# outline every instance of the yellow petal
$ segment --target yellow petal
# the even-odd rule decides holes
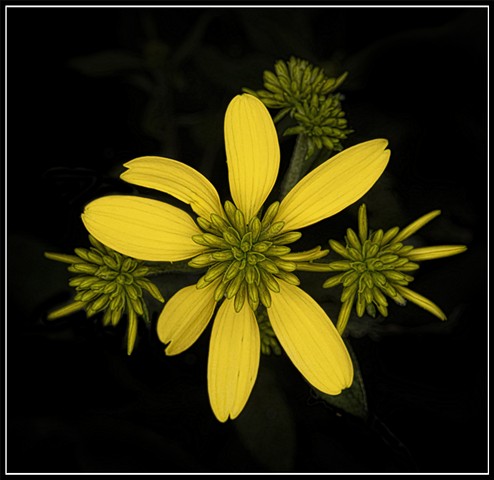
[[[406,239],[412,235],[424,226],[429,222],[436,217],[441,214],[441,210],[435,210],[424,215],[410,224],[404,228],[393,238],[393,242],[401,242]]]
[[[210,284],[204,288],[200,289],[193,285],[181,289],[170,298],[163,309],[157,323],[157,331],[160,341],[167,345],[165,352],[168,355],[176,355],[188,349],[200,336],[208,324],[213,314],[216,303],[214,299],[214,291],[219,281]]]
[[[262,102],[253,96],[246,94],[235,96],[230,103],[226,111],[224,124],[225,144],[228,167],[230,188],[232,197],[236,205],[244,214],[247,223],[258,212],[274,186],[279,171],[280,153],[277,134],[270,114]]]
[[[47,316],[47,320],[54,320],[59,318],[65,316],[69,315],[84,308],[86,304],[86,302],[79,301],[75,301],[67,305],[59,308],[51,312]]]
[[[204,251],[205,247],[197,244],[192,240],[192,236],[201,233],[191,217],[183,211],[166,203],[141,197],[115,195],[103,197],[95,200],[87,205],[82,216],[83,223],[90,234],[107,246],[119,252],[137,259],[152,261],[177,261],[190,258]]]
[[[340,335],[327,315],[312,297],[299,288],[280,280],[280,293],[271,295],[272,301],[268,314],[273,329],[279,341],[292,362],[302,374],[314,387],[323,392],[332,395],[336,395],[353,383],[353,365],[349,354]]]
[[[123,165],[129,169],[121,175],[122,179],[130,183],[165,192],[190,205],[195,213],[209,220],[212,212],[221,216],[223,211],[217,191],[207,178],[193,168],[183,163],[167,158],[151,156],[137,158]]]
[[[315,223],[336,214],[362,197],[374,184],[382,174],[389,160],[390,151],[385,149],[388,143],[386,139],[377,139],[361,143],[344,150],[328,160],[301,179],[286,196],[282,201],[275,221],[285,221],[284,231],[295,230]]]
[[[234,419],[241,413],[249,397],[257,376],[260,353],[260,337],[258,325],[253,312],[249,307],[244,306],[238,314],[235,310],[233,300],[224,300],[218,312],[213,325],[210,343],[208,363],[208,388],[211,406],[215,415],[219,421],[224,422],[229,418]]]
[[[414,291],[406,287],[399,285],[393,284],[394,288],[405,298],[431,313],[441,320],[446,320],[447,318],[443,311],[434,303],[430,300]]]
[[[467,250],[467,247],[462,245],[443,245],[439,246],[435,246],[414,248],[411,252],[407,254],[408,259],[412,261],[421,261],[442,258],[455,255],[463,252]]]
[[[136,312],[132,309],[130,309],[128,315],[127,339],[127,355],[131,355],[134,348],[135,343],[137,335],[138,326],[138,322]]]

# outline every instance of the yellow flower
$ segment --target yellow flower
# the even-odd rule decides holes
[[[260,354],[260,335],[255,313],[260,304],[266,307],[272,327],[283,349],[302,375],[318,390],[335,395],[352,384],[353,366],[343,341],[323,309],[306,293],[298,287],[298,278],[292,273],[298,254],[290,254],[289,244],[301,237],[293,230],[307,226],[338,213],[366,193],[382,174],[389,159],[386,140],[378,139],[358,144],[336,155],[303,178],[286,196],[281,203],[276,202],[265,210],[262,219],[258,216],[277,179],[280,157],[278,139],[271,116],[261,101],[248,93],[235,97],[227,107],[224,129],[230,191],[234,203],[228,201],[222,206],[216,189],[203,175],[183,163],[162,157],[142,157],[128,162],[122,177],[127,182],[165,192],[188,204],[197,216],[196,221],[183,210],[156,200],[132,196],[108,196],[97,199],[86,206],[82,219],[89,232],[109,247],[132,257],[149,261],[176,261],[191,259],[189,265],[208,269],[196,284],[180,289],[165,305],[157,324],[157,331],[168,355],[178,354],[189,348],[204,331],[220,302],[212,329],[208,361],[208,391],[213,411],[220,422],[236,418],[245,406],[257,376]],[[319,258],[325,254],[316,249],[306,254],[309,258]]]

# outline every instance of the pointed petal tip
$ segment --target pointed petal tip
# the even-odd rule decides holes
[[[227,421],[230,417],[228,414],[225,415],[218,412],[216,412],[213,408],[213,412],[217,420],[221,423],[226,423]]]
[[[266,108],[263,102],[253,95],[248,93],[242,93],[237,95],[231,100],[230,104],[234,103],[243,102],[247,103],[248,102],[252,104],[259,104]]]
[[[368,149],[368,154],[370,154],[373,149],[377,155],[377,152],[382,152],[376,157],[382,160],[386,166],[389,161],[391,154],[391,150],[388,148],[389,142],[386,138],[377,138],[372,140],[366,141],[359,144],[355,145],[355,147],[363,148],[363,147]],[[348,148],[353,148],[352,146]]]
[[[243,94],[239,94],[234,97],[229,103],[227,107],[227,113],[233,110],[236,110],[243,107],[247,107],[251,106],[255,108],[260,107],[267,110],[264,104],[256,97],[250,94],[244,93]]]
[[[217,420],[221,423],[225,423],[230,420],[234,420],[242,413],[243,409],[243,406],[240,410],[238,409],[234,410],[232,407],[231,409],[224,411],[219,411],[221,410],[217,407],[216,407],[211,404],[212,409],[213,413]]]
[[[183,350],[174,349],[174,347],[173,342],[171,342],[165,347],[164,352],[166,356],[175,356],[183,352],[181,351]]]
[[[350,359],[348,366],[348,368],[340,372],[341,376],[333,378],[333,382],[325,385],[320,385],[321,388],[318,387],[319,390],[330,395],[339,395],[343,392],[351,387],[353,383],[354,377],[354,373],[353,364]]]
[[[144,159],[148,158],[146,157],[148,156],[141,156],[133,159],[126,161],[128,162],[123,163],[123,167],[127,168],[127,169],[136,164],[137,164]],[[122,175],[126,173],[126,171],[122,173]]]
[[[194,212],[203,217],[208,218],[211,213],[221,215],[222,211],[221,203],[216,189],[206,177],[189,165],[172,159],[159,156],[144,156],[133,159],[123,165],[128,169],[121,174],[120,178],[129,183],[160,191],[173,196],[183,202],[190,205]]]
[[[389,142],[388,139],[384,138],[375,138],[377,139],[373,139],[366,142],[362,142],[363,144],[368,143],[369,145],[371,144],[375,144],[376,148],[378,147],[384,149],[388,146]]]
[[[358,149],[360,150],[367,149],[367,151],[373,150],[378,151],[383,150],[381,151],[385,151],[391,152],[387,148],[389,144],[389,140],[385,138],[379,138],[381,137],[373,139],[364,141],[348,147],[340,152],[338,153],[340,154],[346,151],[353,149]]]
[[[244,406],[243,404],[240,409],[225,411],[219,411],[218,407],[215,407],[215,406],[211,404],[212,410],[217,420],[222,423],[226,423],[229,420],[234,420],[242,413]]]

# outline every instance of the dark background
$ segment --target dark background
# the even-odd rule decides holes
[[[7,254],[6,367],[7,472],[487,472],[487,8],[153,8],[118,8],[7,8],[7,20]],[[307,59],[334,75],[350,72],[341,90],[349,124],[355,131],[344,143],[345,147],[375,137],[389,138],[392,157],[385,174],[365,198],[372,227],[404,226],[430,210],[441,209],[443,213],[415,236],[423,244],[467,244],[466,254],[424,263],[412,287],[433,300],[450,316],[445,324],[413,305],[391,308],[387,322],[354,321],[349,341],[357,355],[367,391],[368,421],[343,413],[318,400],[285,356],[262,357],[258,379],[248,404],[238,420],[220,424],[212,415],[207,398],[206,365],[209,329],[191,349],[176,357],[166,357],[153,331],[140,326],[138,343],[131,358],[125,354],[124,323],[107,329],[80,313],[54,323],[45,322],[46,312],[70,300],[65,265],[44,259],[44,250],[70,253],[74,247],[88,245],[79,215],[87,202],[103,194],[135,191],[117,179],[123,163],[139,155],[163,154],[191,164],[211,179],[225,199],[228,194],[222,132],[223,115],[229,101],[245,87],[262,88],[262,72],[292,55]],[[343,236],[347,226],[355,226],[357,205],[303,232],[309,246]],[[321,285],[323,276],[303,284],[334,318],[338,309]],[[169,276],[160,287],[166,298],[195,278]],[[281,138],[283,171],[295,139]],[[153,305],[155,322],[159,306]]]

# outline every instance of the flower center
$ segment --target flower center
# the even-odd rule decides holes
[[[406,246],[399,242],[390,242],[381,230],[374,232],[367,238],[366,228],[361,228],[360,239],[352,229],[347,229],[346,242],[346,247],[334,240],[330,240],[330,246],[347,260],[333,262],[329,265],[334,271],[339,270],[345,272],[324,282],[325,288],[340,283],[344,286],[340,301],[344,302],[356,295],[357,300],[356,305],[357,316],[361,317],[366,309],[369,315],[376,317],[376,307],[383,316],[387,316],[387,302],[385,295],[394,299],[398,304],[402,305],[406,302],[394,286],[407,286],[414,278],[406,273],[415,269],[418,265],[408,260],[407,255],[414,247]],[[366,225],[365,217],[361,224]],[[361,210],[360,215],[364,215]]]
[[[232,202],[226,201],[224,207],[225,217],[212,213],[209,220],[202,217],[197,217],[197,223],[205,233],[192,237],[195,242],[209,248],[206,252],[193,258],[188,265],[197,268],[208,268],[207,272],[198,281],[197,288],[203,288],[215,281],[217,284],[214,295],[216,302],[223,298],[234,299],[235,310],[239,313],[246,299],[254,312],[261,302],[266,308],[271,305],[271,292],[280,292],[278,278],[291,282],[299,282],[293,272],[296,268],[296,263],[282,258],[291,251],[286,245],[299,239],[301,234],[297,232],[280,233],[284,225],[283,221],[273,222],[279,207],[279,202],[273,203],[266,211],[262,219],[256,216],[247,223],[243,214]]]

